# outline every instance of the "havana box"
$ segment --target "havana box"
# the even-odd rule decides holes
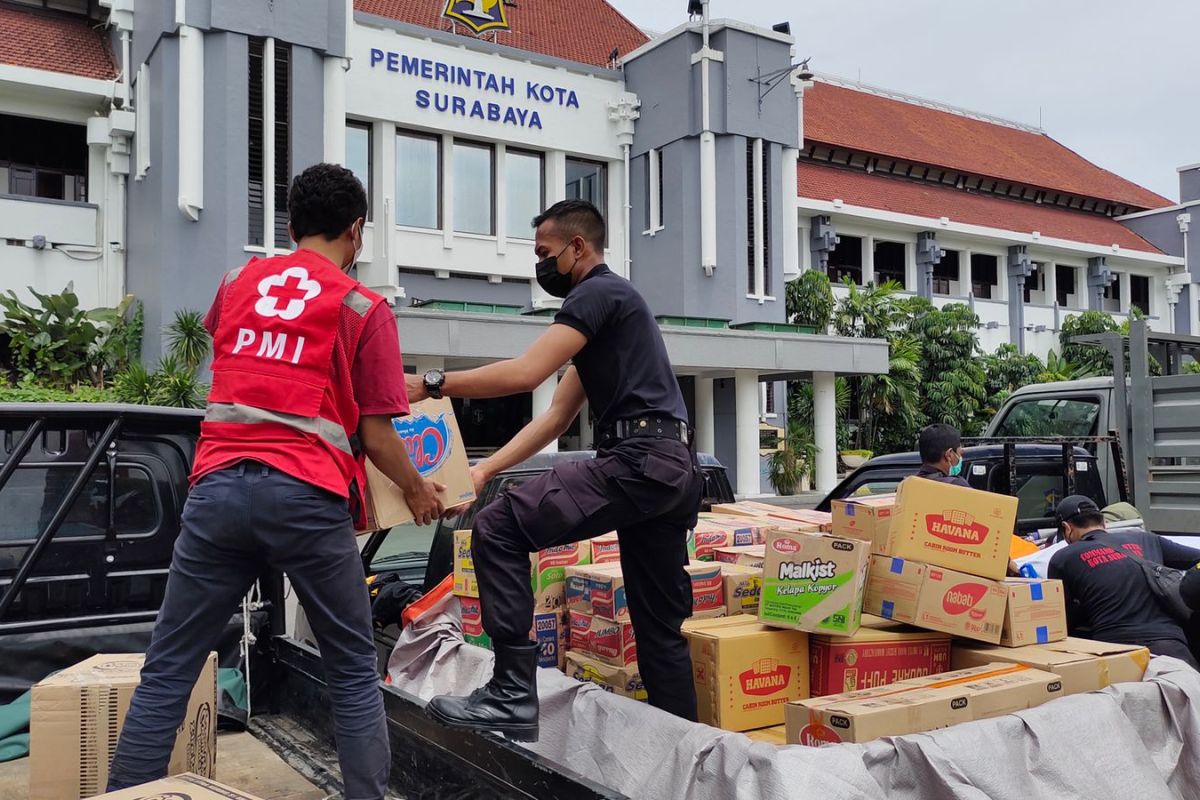
[[[928,568],[926,564],[894,557],[872,555],[863,605],[863,612],[899,622],[916,623],[918,600]]]
[[[773,530],[768,536],[758,619],[768,625],[792,627],[814,633],[825,633],[848,636],[859,628],[863,595],[869,563],[869,544],[862,540],[839,538],[830,535]]]
[[[851,497],[841,500],[833,500],[831,506],[833,534],[842,537],[863,539],[871,543],[873,553],[881,553],[887,546],[895,501],[895,494],[858,497]]]
[[[1063,585],[1061,580],[1009,578],[1004,581],[1009,595],[1000,644],[1012,647],[1055,642],[1066,638],[1068,633]]]

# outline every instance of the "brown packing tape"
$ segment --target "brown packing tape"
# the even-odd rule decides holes
[[[853,580],[839,587],[806,613],[800,616],[799,620],[807,625],[816,626],[823,620],[841,608],[853,603],[859,584]]]

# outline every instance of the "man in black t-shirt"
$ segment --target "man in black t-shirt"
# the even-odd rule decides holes
[[[471,536],[484,628],[493,642],[495,662],[492,680],[468,697],[436,696],[427,707],[432,718],[452,727],[491,730],[524,740],[537,739],[536,646],[529,641],[534,605],[530,581],[529,553],[618,531],[622,571],[639,658],[638,663],[650,704],[692,721],[697,715],[689,649],[679,629],[693,607],[685,536],[697,519],[703,481],[694,455],[684,402],[657,324],[647,304],[629,282],[611,272],[602,259],[606,231],[603,217],[591,203],[572,199],[555,204],[534,220],[537,280],[544,290],[565,300],[549,329],[519,358],[449,375],[436,370],[409,381],[410,396],[485,398],[531,391],[569,362],[548,411],[534,419],[506,445],[471,471],[477,490],[498,473],[529,458],[563,434],[587,400],[596,414],[598,451],[595,459],[567,462],[505,494],[479,512]]]
[[[970,484],[961,476],[964,460],[964,455],[960,433],[955,427],[942,423],[934,423],[922,429],[919,434],[918,447],[923,466],[914,475],[952,485],[970,488]]]
[[[1068,545],[1053,554],[1048,569],[1048,578],[1062,580],[1067,601],[1068,625],[1071,634],[1102,641],[1145,646],[1154,654],[1175,657],[1197,667],[1184,630],[1164,608],[1150,588],[1142,568],[1130,554],[1143,560],[1178,569],[1190,569],[1200,562],[1200,551],[1136,528],[1110,532],[1106,530],[1103,514],[1095,503],[1086,496],[1072,495],[1059,502],[1056,512],[1062,534]]]

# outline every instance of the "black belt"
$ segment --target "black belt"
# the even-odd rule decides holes
[[[667,438],[689,444],[692,439],[692,432],[687,423],[670,417],[652,415],[619,420],[601,431],[600,442],[607,443],[637,437]]]

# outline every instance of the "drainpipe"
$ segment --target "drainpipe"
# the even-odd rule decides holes
[[[710,50],[710,31],[709,0],[704,0],[702,30],[703,48],[692,56],[692,63],[701,63],[702,115],[702,130],[700,139],[701,153],[701,244],[702,268],[707,276],[712,276],[716,266],[717,237],[715,136],[711,129],[710,60],[723,60],[723,54]]]
[[[624,196],[623,214],[624,234],[624,274],[627,280],[631,280],[631,232],[630,228],[631,220],[631,200],[630,179],[631,175],[630,160],[631,143],[625,142],[623,146],[624,170],[623,192]]]

